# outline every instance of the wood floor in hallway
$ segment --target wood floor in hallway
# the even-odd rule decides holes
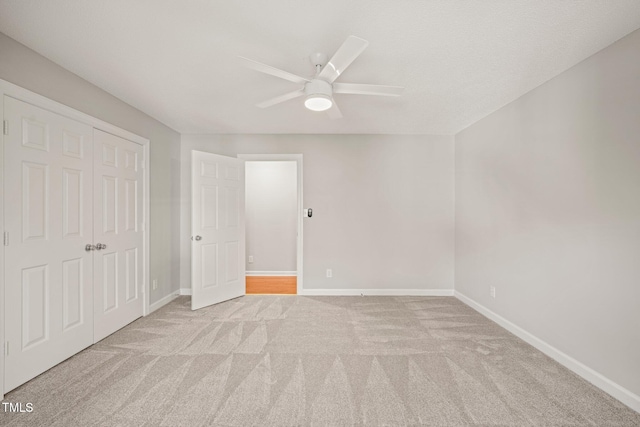
[[[297,276],[246,276],[246,294],[288,294],[293,295],[297,294]]]

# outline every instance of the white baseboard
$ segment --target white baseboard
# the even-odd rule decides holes
[[[178,292],[179,292],[179,295],[185,295],[190,296],[192,295],[192,291],[191,288],[180,288]]]
[[[162,298],[149,306],[149,313],[147,314],[150,314],[155,311],[167,304],[176,298],[180,295],[179,291],[175,291],[170,294]]]
[[[246,271],[246,276],[297,276],[297,272],[295,271]]]
[[[640,412],[640,397],[594,370],[518,326],[473,300],[457,291],[455,291],[455,297],[464,303],[501,326],[583,378],[628,406],[637,412]]]
[[[453,296],[455,292],[451,289],[303,289],[299,295],[312,296],[387,296]]]

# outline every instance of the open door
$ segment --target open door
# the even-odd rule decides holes
[[[192,151],[192,289],[191,305],[193,310],[245,295],[245,182],[244,160],[197,151]]]

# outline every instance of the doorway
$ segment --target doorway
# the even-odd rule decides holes
[[[302,288],[302,155],[271,154],[267,155],[253,155],[237,155],[245,161],[246,181],[246,294],[298,294]]]

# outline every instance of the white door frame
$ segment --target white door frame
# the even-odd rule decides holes
[[[296,168],[297,172],[297,231],[296,264],[297,277],[296,281],[297,285],[296,294],[301,295],[304,288],[303,285],[303,200],[303,154],[238,154],[237,157],[248,161],[295,161],[297,166]]]
[[[95,128],[129,140],[143,146],[143,153],[144,183],[143,187],[144,231],[144,271],[143,282],[144,304],[143,315],[147,315],[149,311],[149,211],[149,140],[99,119],[4,80],[0,79],[0,119],[4,120],[4,99],[5,95],[89,125]],[[0,243],[0,341],[1,345],[0,356],[0,400],[4,398],[4,392],[5,340],[4,333],[5,327],[4,320],[5,316],[4,309],[5,300],[4,265],[5,245]],[[0,173],[0,226],[4,229],[4,184],[3,173]],[[0,165],[4,165],[4,133],[3,130],[0,134]]]

